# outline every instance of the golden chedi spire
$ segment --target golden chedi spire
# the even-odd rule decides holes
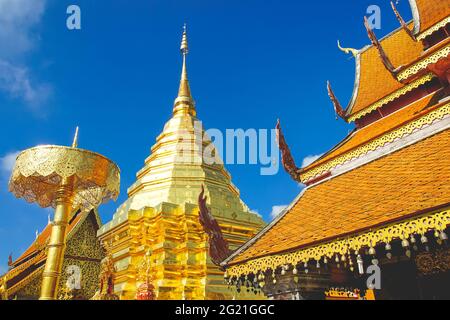
[[[174,106],[174,114],[188,114],[194,116],[196,115],[195,106],[194,101],[191,94],[187,73],[186,60],[189,49],[188,50],[187,32],[186,23],[183,28],[182,40],[180,49],[181,51],[183,60],[182,65],[182,69],[179,89],[177,98],[175,99]]]

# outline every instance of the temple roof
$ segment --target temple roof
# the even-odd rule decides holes
[[[410,3],[413,10],[414,22],[414,31],[420,34],[432,27],[439,22],[443,20],[448,16],[450,9],[450,1],[446,0],[410,0]]]
[[[346,114],[350,119],[373,104],[396,91],[402,89],[405,85],[395,79],[391,73],[384,66],[377,50],[374,46],[368,46],[360,51],[356,58],[356,77],[354,90],[351,102],[347,108]],[[405,65],[407,65],[421,57],[423,49],[422,43],[413,41],[403,29],[400,28],[379,41],[395,68]],[[412,27],[413,23],[409,23],[408,27]]]
[[[51,231],[51,224],[47,224],[43,231],[42,231],[31,245],[14,261],[12,265],[14,268],[20,265],[28,260],[33,257],[34,257],[44,249],[50,237]],[[89,213],[83,213],[79,212],[72,218],[67,228],[67,241],[71,238],[77,226],[81,225],[84,220],[89,216]],[[95,213],[95,218],[100,228],[101,224],[97,213]],[[45,255],[41,257],[45,259]]]
[[[264,256],[301,249],[322,242],[342,237],[355,232],[362,231],[450,205],[450,144],[450,129],[442,132],[350,171],[305,189],[285,213],[233,256],[227,263],[231,265]]]
[[[443,96],[443,92],[442,90],[432,93],[387,116],[380,119],[358,130],[352,131],[349,135],[333,148],[318,159],[301,170],[301,175],[355,149],[381,136],[387,132],[395,130],[408,122],[418,118],[441,106],[444,102],[439,103],[439,101]]]

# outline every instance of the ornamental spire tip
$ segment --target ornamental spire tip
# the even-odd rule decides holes
[[[79,127],[77,126],[75,131],[74,140],[73,138],[72,148],[77,148],[78,146],[78,135]]]

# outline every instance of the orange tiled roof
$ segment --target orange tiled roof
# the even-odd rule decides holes
[[[375,47],[371,46],[359,53],[359,58],[357,64],[357,72],[359,79],[356,80],[354,95],[350,104],[347,110],[347,115],[350,116],[368,107],[379,100],[405,86],[395,79],[391,74],[384,66]],[[411,39],[404,30],[400,28],[380,41],[382,46],[395,68],[409,64],[419,58],[423,50],[421,42],[416,42]],[[412,22],[408,26],[412,28]]]
[[[389,131],[393,130],[415,118],[420,117],[439,106],[436,101],[441,97],[440,92],[429,95],[377,121],[369,125],[351,133],[340,143],[334,148],[323,156],[306,167],[301,170],[304,173],[315,167],[324,163],[353,149],[365,144]]]
[[[232,259],[230,265],[266,255],[289,251],[349,234],[406,217],[418,212],[443,205],[450,205],[450,129],[341,175],[307,189],[290,210],[276,223],[249,247]]]
[[[419,22],[420,28],[416,26],[416,30],[420,33],[425,31],[448,16],[450,12],[450,0],[413,0],[416,4],[417,11]]]

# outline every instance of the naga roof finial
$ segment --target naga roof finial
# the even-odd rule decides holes
[[[377,50],[384,66],[390,72],[393,77],[397,80],[395,68],[388,57],[380,43],[375,34],[369,25],[369,24],[368,20],[366,16],[364,16],[364,25],[366,29],[368,36],[371,41],[373,45]]]
[[[339,40],[337,40],[337,44],[339,49],[343,52],[347,54],[351,53],[353,56],[353,57],[357,58],[356,57],[359,53],[360,52],[356,49],[352,48],[343,48],[341,45]]]
[[[336,121],[339,115],[342,119],[346,121],[345,111],[339,102],[332,89],[329,81],[327,81],[327,88],[328,94],[333,104],[335,113]]]

